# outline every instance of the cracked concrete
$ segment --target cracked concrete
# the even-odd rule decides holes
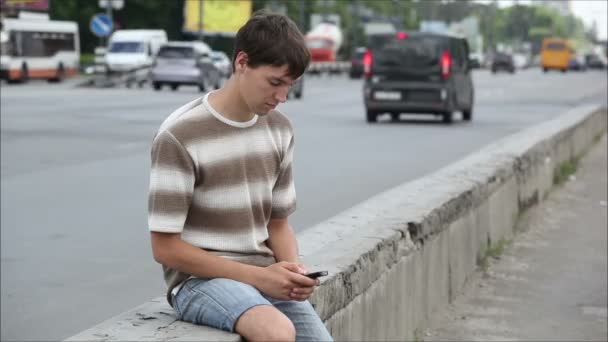
[[[607,323],[607,209],[605,204],[607,197],[607,142],[605,134],[602,139],[581,162],[574,178],[552,192],[544,203],[528,212],[519,228],[525,230],[517,236],[499,259],[493,259],[486,274],[478,272],[468,284],[463,295],[447,308],[432,318],[423,337],[424,341],[517,341],[543,340],[548,341],[608,341]]]

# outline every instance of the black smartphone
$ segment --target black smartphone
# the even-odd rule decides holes
[[[328,275],[328,271],[317,271],[319,272],[314,272],[306,274],[304,275],[310,278],[315,279],[319,277],[326,276]]]

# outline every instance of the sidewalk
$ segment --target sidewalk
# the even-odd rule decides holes
[[[419,339],[426,341],[504,341],[508,340],[579,341],[587,340],[608,341],[607,320],[607,190],[607,140],[605,134],[580,162],[575,176],[551,193],[546,201],[527,215],[522,226],[525,231],[517,234],[499,258],[491,261],[486,273],[479,271],[471,278],[462,294],[447,308],[435,314],[427,329],[419,333]]]

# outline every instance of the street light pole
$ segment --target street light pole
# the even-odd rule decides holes
[[[112,11],[112,5],[110,0],[108,0],[106,4],[106,15],[108,16],[110,23],[112,27],[112,31],[113,31],[114,25]],[[105,42],[104,46],[105,45],[107,46],[109,42],[109,36],[111,35],[108,35],[108,36],[104,38]]]

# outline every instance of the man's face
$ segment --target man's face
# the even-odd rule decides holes
[[[238,79],[239,89],[244,101],[252,112],[260,115],[264,115],[281,103],[286,101],[289,91],[295,80],[287,75],[288,71],[287,65],[279,67],[268,65],[264,65],[253,68],[245,65],[241,68]]]

